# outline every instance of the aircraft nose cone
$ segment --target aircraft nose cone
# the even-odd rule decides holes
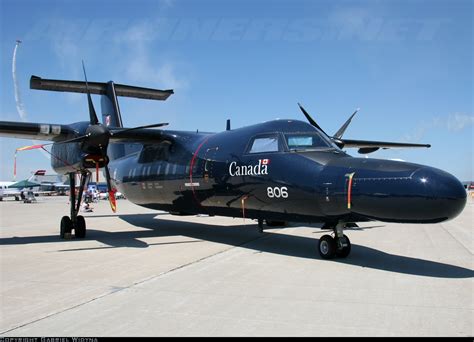
[[[364,165],[355,171],[350,197],[347,192],[347,200],[350,204],[351,212],[382,221],[391,222],[416,223],[436,223],[452,219],[459,215],[464,208],[467,200],[467,193],[459,180],[450,174],[438,169],[421,165],[402,162],[372,161],[373,165]]]
[[[423,167],[413,173],[412,178],[415,187],[419,189],[423,194],[426,200],[425,206],[425,210],[429,210],[436,220],[442,221],[452,219],[459,215],[464,208],[467,200],[467,194],[463,185],[457,178],[450,174],[439,169],[428,167]]]

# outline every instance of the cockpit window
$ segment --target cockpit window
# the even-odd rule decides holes
[[[271,135],[260,136],[253,139],[249,153],[277,152],[283,150],[281,142],[279,140],[279,134],[273,134]]]
[[[333,148],[332,143],[325,139],[319,134],[315,132],[309,133],[299,133],[285,134],[285,138],[287,142],[288,148],[291,150],[299,150],[316,149],[320,149]]]

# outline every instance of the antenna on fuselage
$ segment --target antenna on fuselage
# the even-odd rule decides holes
[[[226,126],[226,131],[230,131],[231,129],[231,123],[230,119],[227,119]]]

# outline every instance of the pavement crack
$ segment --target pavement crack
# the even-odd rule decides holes
[[[120,290],[115,289],[110,292],[108,292],[81,303],[72,306],[56,312],[54,312],[45,316],[22,324],[4,331],[1,331],[0,334],[1,335],[8,333],[15,330],[35,323],[43,320],[60,314],[65,312],[85,305],[107,296],[111,294],[119,292]]]

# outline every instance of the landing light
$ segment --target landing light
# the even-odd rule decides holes
[[[427,179],[425,178],[421,178],[421,182],[424,183],[428,182],[427,181]]]

